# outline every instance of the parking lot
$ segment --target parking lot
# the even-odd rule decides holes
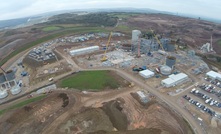
[[[221,97],[220,99],[221,93],[221,82],[216,80],[212,80],[208,78],[204,78],[204,80],[193,88],[192,88],[190,92],[183,96],[184,99],[190,104],[198,110],[205,114],[209,114],[211,117],[215,117],[221,119],[221,114],[220,116],[221,110]]]

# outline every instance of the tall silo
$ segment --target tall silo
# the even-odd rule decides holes
[[[8,96],[8,94],[7,90],[0,90],[0,99],[2,99]]]
[[[10,71],[7,71],[5,75],[7,80],[10,81],[15,79],[15,75],[13,71],[12,70],[8,70]]]
[[[140,41],[140,38],[139,40],[141,33],[141,31],[137,30],[133,30],[132,33],[132,44],[131,51],[133,52],[137,52],[138,56],[140,55],[140,43],[139,45]]]
[[[172,68],[172,70],[175,65],[176,61],[176,57],[171,56],[167,56],[166,59],[166,65]]]
[[[0,73],[0,83],[4,83],[6,80],[5,75],[2,73]]]
[[[133,30],[132,33],[132,44],[135,45],[138,43],[140,35],[141,35],[141,31],[139,30]]]

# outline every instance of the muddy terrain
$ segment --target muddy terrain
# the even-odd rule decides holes
[[[10,112],[0,117],[1,118],[0,125],[1,134],[10,133],[16,134],[27,133],[38,134],[40,133],[56,118],[69,108],[74,105],[75,101],[73,97],[70,101],[69,97],[70,97],[67,93],[63,93],[59,92],[61,93],[55,93],[38,102],[25,106],[17,110],[13,111]]]
[[[59,91],[55,92],[38,102],[33,103],[21,108],[4,114],[1,118],[0,125],[1,133],[37,133],[57,133],[61,134],[65,133],[84,134],[128,134],[132,133],[141,134],[145,132],[150,132],[150,134],[160,134],[164,133],[177,134],[192,134],[192,131],[188,124],[178,115],[166,105],[156,100],[151,100],[146,105],[142,105],[127,92],[113,90],[111,91],[107,91],[95,93],[83,94],[75,92],[65,91]],[[113,99],[114,95],[118,98]],[[108,100],[110,96],[112,99]]]

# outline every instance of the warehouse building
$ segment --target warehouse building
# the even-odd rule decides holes
[[[147,69],[142,71],[141,72],[140,70],[139,75],[147,79],[148,78],[153,77],[154,76],[154,72],[151,71]]]
[[[178,85],[183,83],[187,81],[188,79],[188,75],[187,75],[183,73],[181,73],[177,74],[176,75],[174,74],[168,76],[170,77],[161,81],[161,84],[166,87],[170,87]]]
[[[99,46],[90,46],[92,47],[88,47],[79,49],[72,50],[69,52],[71,56],[79,55],[87,53],[89,53],[99,50]]]
[[[213,71],[210,71],[206,73],[206,76],[210,78],[216,80],[214,79],[221,81],[221,74],[218,73]]]

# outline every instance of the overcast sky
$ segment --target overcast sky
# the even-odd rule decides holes
[[[184,13],[196,15],[209,17],[219,19],[221,19],[221,0],[0,0],[0,20],[10,19],[31,16],[29,15],[34,15],[47,12],[60,10],[77,9],[100,8],[115,8],[124,7],[143,8],[147,8],[154,9],[162,11],[168,11],[176,13]]]

